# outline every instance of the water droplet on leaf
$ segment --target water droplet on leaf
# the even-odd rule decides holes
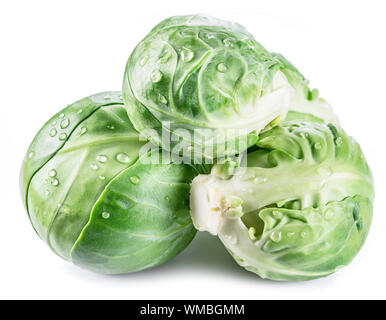
[[[107,161],[107,157],[104,155],[98,155],[96,158],[96,160],[102,163],[105,163]]]
[[[123,163],[128,163],[130,160],[129,156],[127,154],[123,153],[120,153],[116,155],[116,158],[118,162]]]
[[[106,212],[102,212],[102,218],[107,219],[110,217],[110,213]]]
[[[163,104],[167,105],[168,101],[163,95],[160,95],[159,98],[160,102]]]
[[[162,77],[162,73],[158,70],[153,70],[155,71],[152,71],[150,76],[151,80],[153,83],[157,83],[161,81]]]
[[[149,59],[149,57],[148,56],[144,56],[140,61],[140,66],[144,66],[147,62]]]
[[[68,127],[70,123],[69,119],[65,119],[61,121],[60,126],[63,130],[64,129]]]
[[[277,243],[281,241],[282,237],[282,235],[281,231],[275,231],[271,233],[270,238],[272,241]]]
[[[181,58],[183,62],[188,62],[192,60],[194,56],[194,52],[191,50],[187,48],[182,48],[181,53]]]
[[[217,65],[217,69],[218,71],[223,73],[227,71],[227,67],[224,63],[220,63]]]
[[[131,183],[135,184],[135,185],[139,183],[140,181],[139,177],[137,176],[132,176],[128,179],[130,179]]]
[[[57,131],[54,127],[53,129],[51,129],[49,133],[50,137],[54,137],[57,133]]]

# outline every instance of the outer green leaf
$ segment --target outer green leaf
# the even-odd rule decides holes
[[[309,120],[320,122],[321,120],[327,123],[339,124],[339,119],[334,113],[331,107],[327,101],[319,96],[318,89],[309,89],[309,81],[301,74],[297,68],[282,55],[277,53],[271,53],[275,60],[279,62],[280,66],[280,70],[284,73],[288,81],[295,90],[295,94],[292,100],[287,117],[286,121],[295,120]]]
[[[125,170],[109,184],[93,208],[90,220],[82,232],[72,251],[72,258],[75,263],[103,273],[124,273],[137,271],[156,266],[171,259],[188,245],[196,233],[189,214],[189,184],[197,173],[195,169],[186,165],[144,165],[139,162]]]

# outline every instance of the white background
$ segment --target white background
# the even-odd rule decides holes
[[[385,144],[386,128],[385,105],[386,25],[384,1],[257,1],[194,0],[160,1],[79,1],[20,1],[1,1],[0,9],[0,218],[0,298],[135,299],[295,299],[299,298],[314,299],[385,298],[386,276],[386,216],[384,207],[386,184],[385,167],[386,159]],[[281,52],[303,72],[335,108],[344,128],[360,142],[371,167],[375,178],[376,198],[373,224],[366,244],[350,266],[327,278],[303,283],[281,283],[262,280],[237,266],[216,238],[203,234],[198,235],[189,247],[175,259],[160,267],[140,273],[120,276],[103,276],[80,269],[56,257],[32,230],[22,204],[18,184],[18,175],[24,153],[36,132],[58,110],[79,99],[99,91],[120,90],[126,60],[134,47],[154,25],[169,15],[204,13],[243,24],[268,50]]]

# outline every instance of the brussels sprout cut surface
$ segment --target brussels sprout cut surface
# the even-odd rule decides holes
[[[219,236],[224,245],[240,265],[264,278],[279,280],[304,280],[327,276],[350,262],[360,249],[368,233],[372,214],[373,186],[371,173],[359,145],[338,126],[316,122],[288,121],[260,135],[255,150],[247,155],[247,165],[232,169],[225,165],[216,165],[210,175],[201,175],[192,180],[191,205],[193,222],[198,230],[207,231]]]
[[[285,117],[293,95],[293,89],[280,69],[282,64],[267,51],[240,25],[206,16],[195,15],[169,18],[159,24],[138,44],[128,61],[124,78],[123,93],[131,121],[137,130],[165,149],[177,153],[181,151],[189,158],[191,155],[189,150],[195,149],[193,157],[212,158],[235,154],[244,150],[256,140],[246,138],[250,132],[258,132],[277,117]],[[163,132],[172,135],[170,144],[161,139]]]
[[[57,255],[80,266],[102,273],[124,273],[137,271],[155,266],[168,261],[186,247],[196,233],[189,214],[189,184],[197,173],[195,168],[187,165],[167,164],[152,165],[144,164],[139,160],[140,148],[144,145],[129,120],[120,98],[120,92],[105,92],[88,97],[69,106],[57,114],[46,123],[36,136],[30,146],[21,171],[21,188],[24,202],[32,224],[39,235]]]

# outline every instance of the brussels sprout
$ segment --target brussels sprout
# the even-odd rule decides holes
[[[295,89],[295,93],[290,105],[286,120],[304,120],[330,123],[338,125],[339,123],[338,117],[334,113],[331,107],[326,100],[320,97],[317,89],[310,89],[308,85],[309,81],[301,74],[297,68],[280,54],[276,53],[271,53],[275,60],[277,60],[280,64],[280,69],[285,75],[291,86]]]
[[[136,129],[157,144],[174,153],[182,153],[187,158],[210,159],[233,155],[244,150],[256,141],[256,135],[247,136],[252,132],[258,132],[275,119],[282,119],[286,114],[293,95],[293,89],[281,71],[282,63],[262,47],[244,28],[237,24],[201,15],[171,17],[155,27],[138,45],[129,58],[124,76],[123,95],[131,121]],[[163,138],[170,133],[171,139]]]
[[[175,256],[188,245],[196,233],[189,214],[189,184],[198,172],[194,166],[171,164],[148,165],[139,157],[141,148],[144,144],[128,119],[127,113],[121,101],[119,92],[107,92],[97,94],[81,100],[69,106],[49,120],[37,134],[29,148],[21,172],[21,189],[24,202],[32,224],[38,234],[50,247],[55,253],[79,266],[103,273],[112,274],[134,272],[162,264]]]
[[[370,225],[372,214],[372,203],[374,195],[372,176],[359,145],[338,126],[315,122],[289,121],[261,134],[255,150],[247,154],[247,163],[236,168],[224,165],[215,165],[210,175],[199,175],[193,180],[191,195],[191,211],[194,225],[198,230],[207,231],[218,236],[237,262],[248,270],[256,273],[262,277],[277,280],[305,280],[326,276],[350,263],[365,241]]]

